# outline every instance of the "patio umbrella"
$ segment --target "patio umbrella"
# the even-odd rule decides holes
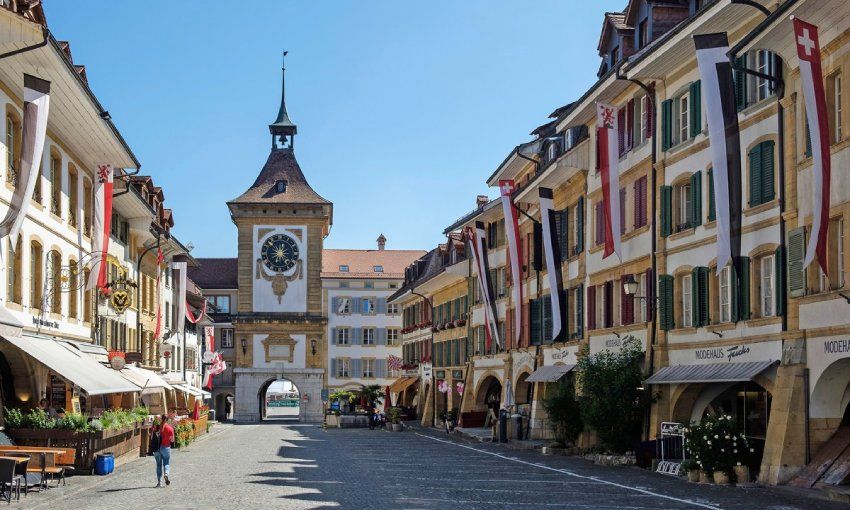
[[[387,385],[385,391],[384,406],[384,410],[387,411],[391,406],[392,408],[392,399],[391,394],[390,387],[391,386]]]
[[[505,409],[509,409],[515,405],[514,395],[513,394],[512,385],[510,380],[507,380],[505,387],[505,392],[506,392],[504,404]]]

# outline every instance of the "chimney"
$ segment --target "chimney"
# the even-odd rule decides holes
[[[378,250],[382,251],[385,250],[386,243],[387,239],[386,238],[382,233],[377,240]]]
[[[484,195],[478,195],[476,198],[476,204],[477,208],[480,208],[489,203],[489,199],[488,196]]]

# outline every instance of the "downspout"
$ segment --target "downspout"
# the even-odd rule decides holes
[[[49,40],[50,34],[49,30],[46,26],[42,26],[42,32],[44,38],[42,42],[31,45],[1,54],[0,55],[0,59],[6,58],[34,50],[46,46]]]
[[[141,350],[142,346],[141,316],[141,308],[140,304],[141,298],[141,287],[140,283],[141,277],[141,265],[142,261],[147,254],[154,249],[160,247],[161,243],[161,238],[158,234],[156,244],[149,247],[140,254],[137,260],[137,269],[138,275],[137,279],[136,296],[137,313],[136,324],[136,335],[137,345]],[[161,305],[157,302],[157,306]]]
[[[638,79],[628,78],[621,75],[621,65],[616,70],[616,79],[628,81],[635,84],[645,91],[649,100],[649,106],[652,113],[651,122],[651,162],[650,183],[652,191],[650,198],[651,212],[651,258],[652,284],[653,294],[655,293],[658,273],[657,266],[657,243],[658,237],[657,228],[657,172],[656,168],[657,158],[657,123],[656,100],[654,88],[650,87]],[[657,338],[657,305],[654,295],[647,295],[645,298],[651,310],[648,348],[649,360],[648,373],[652,374],[654,370],[654,354]],[[648,408],[644,426],[644,436],[648,441],[651,429],[651,408]]]

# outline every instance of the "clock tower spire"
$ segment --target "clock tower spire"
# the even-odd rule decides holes
[[[290,150],[294,150],[294,138],[297,133],[297,127],[291,120],[288,114],[285,101],[285,58],[289,51],[283,51],[282,82],[281,103],[277,117],[273,123],[269,125],[269,129],[272,136],[272,150],[286,149]]]

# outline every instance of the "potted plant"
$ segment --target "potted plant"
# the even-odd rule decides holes
[[[700,478],[700,469],[698,465],[695,460],[691,459],[687,459],[682,462],[681,467],[682,472],[686,473],[689,482],[699,482]]]
[[[748,444],[746,437],[737,430],[737,425],[731,416],[727,415],[706,416],[699,424],[692,424],[690,430],[686,431],[686,447],[689,453],[697,462],[711,479],[718,484],[728,484],[736,480],[741,463],[753,450]],[[743,480],[749,481],[749,474],[740,469]]]
[[[391,407],[388,411],[388,417],[390,421],[391,425],[391,430],[394,432],[401,432],[403,429],[403,425],[401,422],[401,409],[397,407]]]

